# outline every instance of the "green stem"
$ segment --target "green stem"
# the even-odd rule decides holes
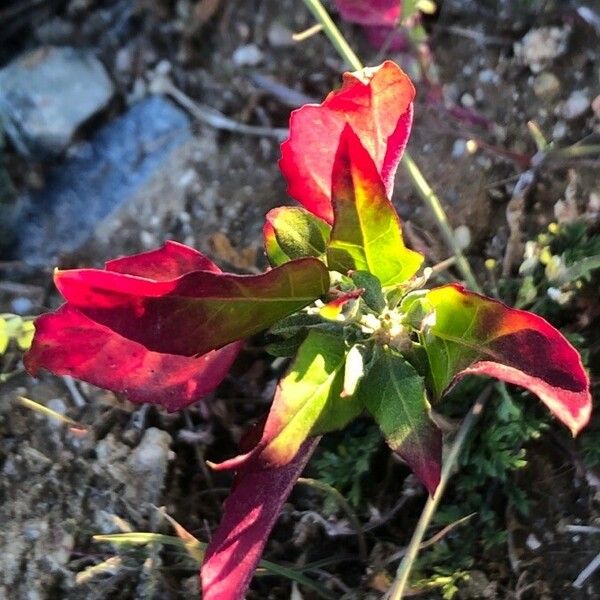
[[[361,560],[367,561],[367,546],[360,522],[354,510],[344,496],[334,487],[324,482],[315,479],[302,477],[297,480],[298,483],[303,484],[323,492],[327,494],[334,499],[334,500],[346,514],[349,520],[356,532]]]
[[[427,182],[422,173],[407,151],[404,151],[402,162],[414,187],[435,218],[438,227],[448,246],[455,256],[457,267],[470,288],[477,292],[481,290],[466,258],[457,243],[453,232],[439,199]],[[361,70],[363,65],[329,15],[320,0],[302,0],[323,28],[323,30],[342,59],[348,63],[354,70]]]
[[[322,26],[325,33],[336,50],[343,60],[345,60],[350,67],[355,70],[360,70],[364,67],[361,62],[335,24],[322,4],[320,0],[304,0],[304,2],[315,18]]]
[[[408,152],[405,151],[402,159],[402,163],[420,197],[430,210],[436,221],[439,230],[444,238],[446,243],[453,253],[456,259],[456,265],[470,288],[480,293],[481,289],[473,273],[467,260],[457,242],[445,212],[439,199],[427,182],[422,173]]]
[[[440,482],[433,496],[428,498],[403,559],[399,565],[394,583],[387,596],[388,600],[401,600],[406,592],[409,576],[423,540],[432,519],[466,442],[469,433],[481,414],[492,390],[492,385],[488,385],[485,390],[481,393],[464,419],[458,431],[442,467]]]

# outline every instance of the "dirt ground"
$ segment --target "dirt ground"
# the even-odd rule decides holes
[[[208,473],[203,459],[217,461],[233,454],[244,426],[265,412],[282,366],[251,342],[216,395],[180,414],[171,415],[150,407],[141,409],[91,386],[45,375],[36,382],[23,372],[17,350],[2,357],[2,372],[16,371],[0,390],[0,597],[8,600],[196,598],[195,565],[182,549],[157,546],[121,549],[92,541],[92,535],[130,531],[152,531],[175,535],[158,506],[201,540],[206,540],[220,518],[220,505],[230,483],[229,475]],[[223,266],[247,273],[264,266],[260,234],[264,212],[289,200],[277,164],[279,152],[278,128],[285,128],[291,108],[323,96],[338,84],[344,65],[322,34],[296,44],[289,37],[314,23],[301,0],[178,1],[118,0],[23,2],[22,12],[0,7],[0,68],[23,51],[45,44],[93,48],[117,87],[116,100],[78,135],[82,139],[127,110],[128,104],[149,94],[155,73],[168,72],[174,86],[193,100],[241,123],[269,128],[269,134],[257,137],[213,128],[191,115],[194,139],[169,167],[168,184],[162,176],[144,192],[149,211],[128,211],[106,235],[104,245],[93,244],[61,257],[61,266],[102,263],[106,257],[145,249],[175,238],[212,255]],[[526,125],[531,119],[561,148],[583,140],[597,144],[600,133],[600,6],[596,1],[444,0],[435,16],[425,18],[431,49],[430,83],[423,81],[414,55],[390,56],[418,79],[415,118],[409,150],[445,203],[452,225],[468,238],[467,253],[479,275],[487,277],[483,263],[488,257],[504,262],[510,233],[505,215],[515,184],[537,150]],[[579,590],[570,585],[600,550],[600,534],[570,533],[565,525],[600,526],[600,472],[582,465],[572,447],[560,447],[551,441],[532,446],[530,464],[518,480],[534,501],[527,524],[503,507],[512,547],[504,554],[474,556],[476,575],[458,598],[581,600],[600,597],[600,570]],[[264,556],[272,561],[297,565],[327,558],[332,561],[316,575],[337,598],[380,598],[384,560],[408,542],[425,494],[383,448],[376,456],[376,483],[367,495],[377,526],[368,530],[369,561],[359,561],[355,538],[310,518],[322,506],[318,494],[299,486],[284,511]],[[575,172],[577,202],[582,213],[600,193],[598,156],[557,158],[542,165],[523,209],[522,236],[534,236],[555,219],[555,210]],[[52,264],[28,269],[7,249],[0,261],[0,312],[14,312],[15,301],[27,300],[27,314],[37,314],[59,304],[51,285]],[[408,242],[424,251],[432,264],[448,257],[432,220],[400,170],[393,199],[406,224]],[[21,157],[8,145],[4,161],[18,194],[43,187],[45,175],[64,159],[36,163]],[[556,27],[565,45],[537,65],[523,47],[525,36],[543,27]],[[248,598],[291,598],[289,580],[258,576]],[[358,28],[343,22],[340,27],[367,65],[381,60]],[[78,422],[70,427],[22,406],[20,395],[42,403]],[[164,197],[175,190],[179,201],[165,209]],[[514,274],[523,251],[506,266]],[[301,587],[303,599],[318,597]],[[538,552],[530,535],[544,544]],[[438,599],[437,591],[419,596]]]

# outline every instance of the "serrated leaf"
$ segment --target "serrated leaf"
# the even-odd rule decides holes
[[[400,284],[409,279],[417,272],[423,261],[423,255],[407,248],[404,244],[399,219],[393,206],[386,196],[385,188],[372,159],[350,127],[346,126],[342,133],[333,168],[332,181],[332,200],[334,211],[334,223],[327,252],[328,265],[331,269],[344,273],[357,270],[366,271],[377,277],[384,287]]]
[[[307,257],[323,258],[324,256],[331,229],[329,225],[306,210],[298,207],[279,207],[268,211],[263,231],[265,251],[270,262],[274,266],[282,264],[290,260]]]
[[[380,427],[388,444],[400,457],[404,459],[432,495],[439,484],[441,465],[441,433],[430,417],[430,407],[426,397],[423,380],[414,369],[399,353],[388,347],[378,347],[376,355],[367,373],[362,380],[357,394]]]
[[[438,399],[456,378],[469,374],[486,374],[526,388],[540,398],[556,416],[576,434],[588,422],[591,411],[591,398],[588,378],[578,353],[562,334],[541,317],[529,312],[510,308],[502,303],[466,290],[458,285],[449,285],[430,290],[425,297],[435,310],[435,320],[420,338],[427,352],[432,386]]]

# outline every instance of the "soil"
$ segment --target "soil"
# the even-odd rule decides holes
[[[258,349],[258,341],[246,349],[228,378],[214,396],[178,415],[136,407],[103,390],[45,375],[35,382],[23,372],[18,350],[2,357],[2,371],[15,373],[0,391],[0,597],[9,600],[194,598],[198,595],[194,561],[181,550],[159,545],[127,549],[93,541],[92,535],[128,531],[152,531],[175,535],[158,506],[199,539],[206,540],[220,518],[220,504],[231,482],[228,475],[208,473],[203,459],[218,460],[233,455],[245,425],[265,412],[282,365]],[[0,68],[23,51],[45,43],[93,48],[117,85],[119,99],[80,134],[83,139],[148,92],[153,73],[167,71],[174,85],[191,98],[241,123],[273,128],[273,135],[255,137],[219,130],[194,120],[195,146],[173,167],[167,184],[148,191],[148,206],[155,207],[186,174],[185,187],[176,209],[127,216],[111,234],[110,248],[91,246],[63,259],[62,266],[100,264],[107,256],[135,252],[175,238],[208,253],[223,266],[248,273],[265,266],[260,245],[263,214],[270,208],[289,201],[277,164],[279,153],[276,128],[285,128],[291,107],[323,96],[339,82],[344,65],[322,34],[294,44],[288,37],[314,23],[300,0],[246,0],[240,1],[56,0],[45,2],[10,2],[0,10]],[[425,19],[433,61],[425,84],[413,55],[393,55],[417,80],[416,116],[409,150],[444,202],[452,225],[468,235],[467,254],[483,279],[485,258],[503,259],[510,233],[505,214],[516,183],[537,150],[526,124],[532,119],[560,148],[599,135],[600,8],[596,1],[442,1],[437,15]],[[580,590],[570,585],[600,550],[600,534],[569,532],[567,525],[600,526],[600,471],[582,465],[575,445],[561,446],[552,440],[530,447],[530,463],[518,480],[534,501],[528,523],[505,508],[511,553],[476,556],[473,579],[459,593],[459,598],[590,599],[600,596],[600,570]],[[284,511],[264,556],[275,562],[298,564],[334,557],[320,579],[333,594],[347,598],[380,598],[387,581],[385,561],[409,540],[425,496],[411,476],[382,448],[375,458],[373,484],[367,494],[373,515],[388,515],[367,537],[370,553],[367,565],[358,561],[355,537],[340,534],[341,517],[323,528],[313,516],[323,508],[320,496],[299,486]],[[523,208],[522,233],[530,239],[555,220],[555,204],[564,197],[571,169],[577,179],[576,198],[582,213],[599,192],[597,156],[549,160],[541,169]],[[33,272],[8,259],[0,263],[0,314],[24,306],[26,314],[37,314],[60,303],[50,284],[51,265]],[[393,200],[406,224],[407,239],[434,263],[448,257],[431,218],[400,171]],[[529,32],[555,26],[566,34],[565,48],[534,73],[517,46]],[[41,185],[51,164],[31,164],[8,146],[4,162],[18,194]],[[256,578],[248,598],[290,598],[290,581],[272,576]],[[368,65],[380,62],[359,28],[341,22],[343,33]],[[21,395],[48,406],[77,422],[69,426],[24,407]],[[586,109],[575,117],[569,101],[575,91],[589,100]],[[303,598],[315,598],[314,592],[301,588]],[[435,591],[420,597],[440,598]],[[392,511],[401,499],[402,511]]]

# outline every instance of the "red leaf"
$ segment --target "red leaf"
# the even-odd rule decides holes
[[[335,4],[343,19],[352,22],[364,25],[385,25],[389,27],[395,26],[401,16],[401,0],[335,0]]]
[[[426,297],[435,311],[435,323],[423,340],[432,366],[433,384],[438,397],[456,378],[469,374],[486,374],[526,388],[538,396],[559,419],[575,434],[589,422],[592,406],[589,380],[578,353],[559,331],[542,318],[530,312],[510,308],[502,303],[466,290],[459,285],[449,285],[430,290]]]
[[[290,136],[282,145],[280,167],[288,183],[288,193],[317,216],[332,224],[333,218],[331,199],[332,169],[341,134],[346,124],[350,125],[371,157],[384,183],[388,197],[392,194],[395,173],[408,139],[412,122],[412,106],[415,90],[407,75],[394,62],[386,61],[381,66],[352,73],[345,73],[341,89],[330,93],[321,105],[306,105],[293,112],[290,119]]]
[[[194,249],[174,241],[168,240],[161,248],[108,261],[105,266],[106,270],[114,272],[142,277],[156,281],[164,281],[174,279],[192,271],[208,271],[219,274],[222,270],[208,258]]]
[[[329,284],[329,275],[323,263],[316,259],[309,258],[289,262],[258,276],[235,275],[203,271],[192,271],[174,279],[152,279],[111,271],[92,269],[60,271],[55,274],[56,285],[69,304],[97,323],[109,328],[117,334],[142,345],[149,351],[186,356],[200,355],[265,329],[280,319],[302,308],[327,291]]]
[[[387,52],[401,52],[406,51],[410,48],[409,41],[406,35],[403,31],[393,27],[373,25],[364,25],[363,29],[370,44],[377,49],[386,48]]]
[[[96,323],[68,305],[63,305],[57,312],[40,317],[36,322],[36,332],[32,346],[25,358],[25,366],[34,377],[41,367],[59,375],[69,375],[126,396],[133,402],[140,403],[147,402],[160,404],[170,411],[179,410],[199,400],[214,390],[227,374],[241,347],[242,342],[236,342],[195,358],[150,352],[142,345],[119,336],[108,328]]]
[[[69,375],[126,396],[133,402],[148,402],[160,404],[170,411],[178,410],[200,399],[215,389],[226,375],[242,345],[238,342],[193,358],[151,351],[141,344],[123,337],[116,332],[86,316],[68,303],[53,313],[42,316],[35,323],[36,331],[32,345],[24,360],[27,370],[34,376],[42,367],[61,375]],[[157,282],[167,282],[193,271],[203,270],[218,274],[221,270],[205,256],[193,249],[169,240],[159,249],[110,261],[106,265],[108,277],[120,280],[131,274],[148,287]]]
[[[223,519],[207,548],[204,562],[201,571],[203,600],[242,600],[248,587],[269,535],[278,518],[282,507],[319,441],[317,437],[305,442],[293,460],[282,467],[266,469],[253,462],[245,465],[237,474],[233,490],[225,503]]]

